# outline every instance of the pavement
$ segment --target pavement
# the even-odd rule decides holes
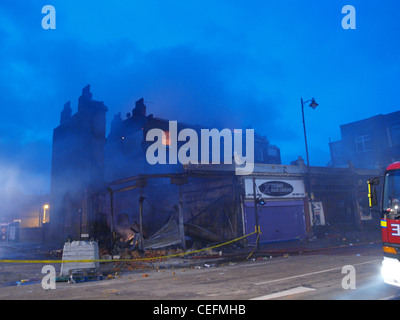
[[[336,233],[327,233],[317,237],[312,237],[308,239],[287,241],[271,243],[265,243],[260,245],[259,253],[269,253],[272,255],[291,254],[313,252],[340,247],[361,245],[365,244],[381,242],[381,230],[366,230],[364,231],[351,231]]]

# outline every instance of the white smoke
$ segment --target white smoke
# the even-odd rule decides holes
[[[8,222],[21,217],[28,211],[39,210],[40,205],[45,194],[49,192],[49,186],[48,177],[35,173],[26,171],[14,165],[8,165],[4,163],[0,163],[0,222]]]

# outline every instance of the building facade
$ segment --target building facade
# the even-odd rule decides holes
[[[384,169],[392,162],[400,160],[400,110],[389,114],[376,116],[340,126],[341,136],[341,140],[329,143],[331,158],[331,163],[333,167],[343,167],[354,166],[355,168],[372,169]]]
[[[301,158],[289,165],[281,165],[279,148],[270,144],[266,138],[255,134],[255,146],[254,172],[246,175],[237,174],[238,165],[233,161],[229,164],[149,164],[146,158],[146,151],[151,143],[145,139],[151,129],[163,129],[162,145],[166,152],[171,146],[170,121],[149,115],[143,99],[137,100],[131,113],[122,118],[121,113],[114,116],[108,136],[106,136],[106,116],[107,108],[102,101],[94,101],[88,85],[78,100],[78,111],[73,115],[70,103],[66,103],[61,113],[60,124],[53,131],[53,144],[50,224],[53,235],[64,241],[69,238],[75,240],[90,236],[109,246],[120,240],[125,241],[133,236],[132,225],[138,225],[148,245],[155,245],[151,236],[163,230],[162,245],[189,242],[204,245],[203,240],[220,243],[253,232],[259,226],[262,233],[258,239],[262,242],[280,241],[305,238],[317,229],[326,231],[334,226],[335,230],[359,229],[374,218],[366,207],[367,199],[367,179],[379,174],[379,170],[359,168],[372,168],[379,158],[367,164],[362,158],[353,158],[357,165],[342,168],[324,167],[311,167],[309,171]],[[386,148],[392,148],[392,158],[397,155],[396,114],[386,118],[386,129],[379,134],[373,130],[382,127],[382,117],[366,120],[351,130],[352,126],[342,126],[343,147],[352,144],[353,152],[341,153],[343,159],[369,152],[385,132],[391,136]],[[177,122],[177,131],[189,128],[199,133],[202,128]],[[247,240],[251,243],[257,241],[255,236]],[[179,141],[178,149],[186,142]],[[343,164],[336,157],[337,165]]]
[[[82,94],[78,100],[78,110],[73,116],[69,101],[65,104],[60,119],[60,124],[53,131],[51,182],[51,232],[53,237],[70,238],[82,233],[87,226],[88,217],[90,209],[87,194],[90,189],[104,182],[104,149],[106,141],[105,135],[106,131],[106,116],[107,108],[102,101],[93,100],[89,85],[82,89]]]
[[[137,100],[132,111],[123,118],[120,113],[114,116],[108,136],[106,136],[106,116],[107,108],[102,101],[93,100],[89,85],[83,89],[78,101],[78,111],[73,115],[70,102],[66,103],[61,114],[59,126],[54,129],[53,138],[52,169],[51,173],[52,217],[51,221],[53,234],[63,238],[80,238],[82,234],[92,234],[94,224],[99,231],[99,221],[106,221],[108,229],[116,230],[120,221],[121,229],[127,229],[123,222],[138,223],[140,209],[148,231],[153,231],[162,225],[168,217],[174,214],[179,203],[179,187],[170,181],[171,177],[187,172],[185,166],[179,163],[150,165],[146,158],[146,151],[151,143],[145,139],[151,129],[162,129],[165,134],[162,143],[167,155],[171,145],[169,127],[170,121],[149,115],[143,99]],[[270,144],[266,138],[255,133],[255,162],[280,164],[280,151],[278,147]],[[131,177],[146,176],[151,175],[159,179],[146,179],[145,194],[141,193],[144,186],[135,185],[123,186],[118,190],[113,186],[120,185],[120,181],[137,181],[137,179],[130,180]],[[177,122],[177,130],[191,128],[200,135],[201,127]],[[198,208],[202,205],[192,197],[193,206]],[[186,141],[178,141],[179,149]],[[197,181],[204,186],[204,182],[198,177]],[[144,199],[141,206],[137,205],[140,199]],[[207,200],[203,198],[203,204],[207,206]],[[198,159],[203,156],[199,152]]]
[[[316,235],[328,233],[337,233],[373,227],[377,222],[378,216],[372,216],[367,205],[367,181],[370,177],[378,174],[379,170],[365,170],[350,168],[310,167],[310,179],[308,179],[308,170],[302,161],[298,161],[294,165],[278,165],[256,164],[253,174],[249,176],[244,176],[240,178],[244,193],[242,201],[243,205],[243,232],[248,234],[254,230],[256,223],[261,229],[260,242],[282,241],[306,238],[310,235]],[[311,197],[306,193],[311,190]],[[255,236],[250,240],[255,241]]]

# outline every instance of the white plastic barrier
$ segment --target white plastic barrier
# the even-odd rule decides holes
[[[99,250],[97,242],[91,241],[72,241],[64,244],[62,259],[63,261],[78,260],[99,260]],[[83,269],[99,269],[99,262],[67,262],[63,264],[62,262],[60,276],[69,276],[70,270]]]

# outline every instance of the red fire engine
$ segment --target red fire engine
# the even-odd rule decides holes
[[[382,196],[380,205],[381,217],[381,227],[383,247],[383,253],[384,257],[381,270],[384,282],[395,286],[400,287],[400,162],[395,162],[388,166],[384,173]],[[369,204],[371,208],[378,205],[376,186],[379,185],[379,178],[373,178],[368,180],[368,188]]]

